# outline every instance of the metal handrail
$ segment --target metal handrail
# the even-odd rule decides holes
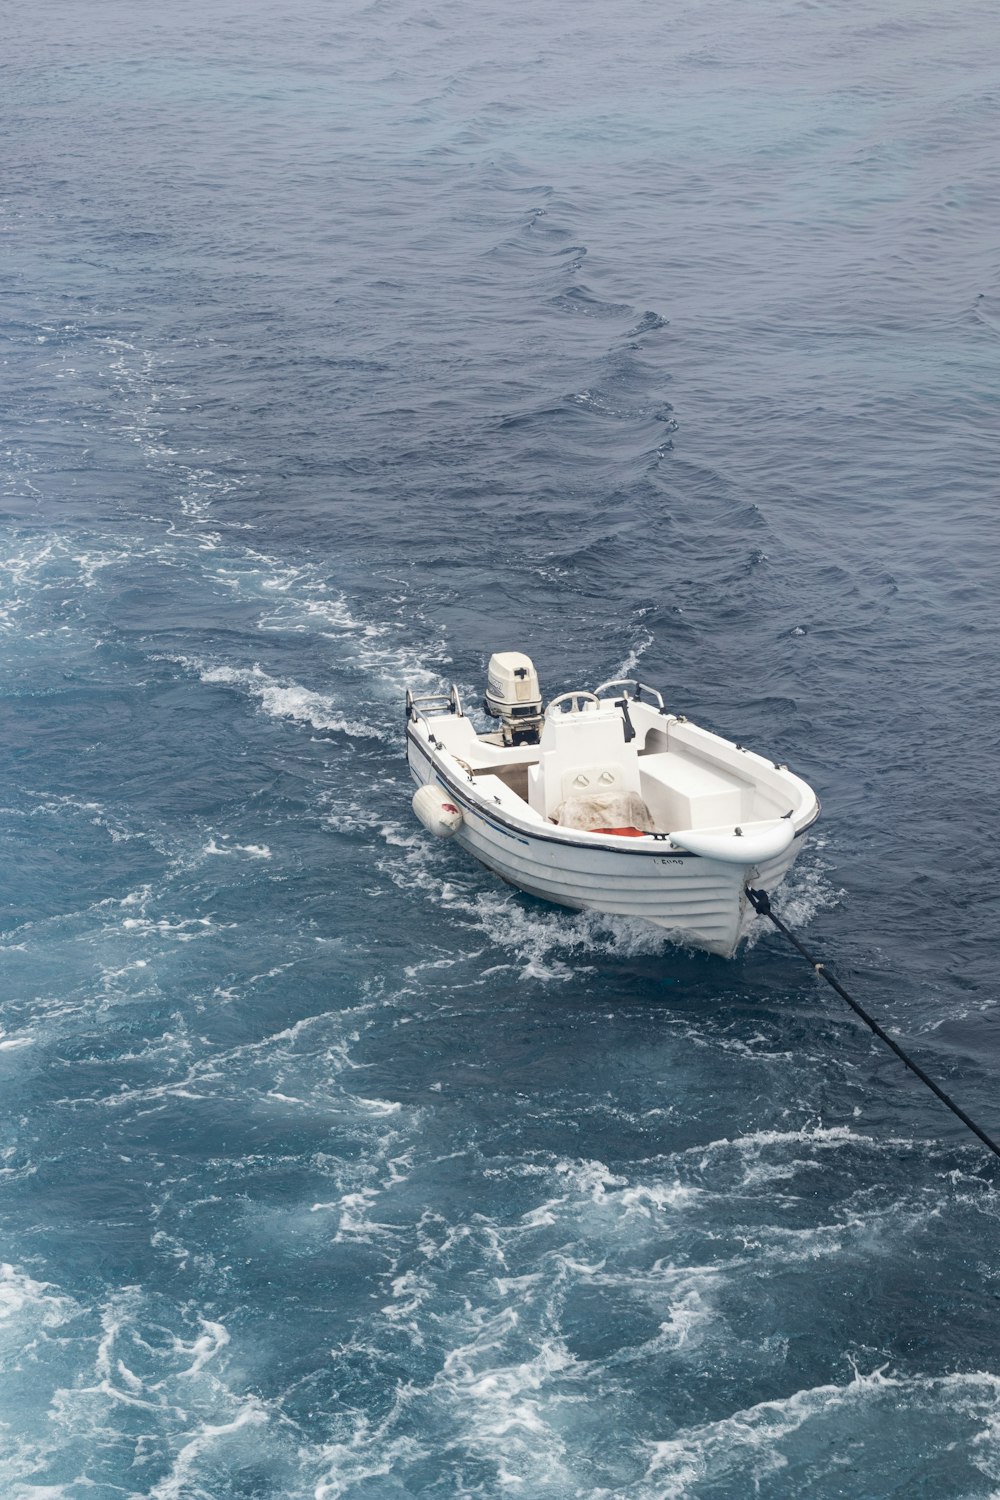
[[[458,717],[465,717],[457,684],[452,683],[448,693],[416,695],[407,687],[405,694],[405,704],[407,720],[414,721],[420,719],[428,720],[428,716],[436,712],[442,714],[446,711]]]
[[[635,701],[641,702],[643,692],[648,693],[654,698],[661,713],[666,712],[663,698],[659,691],[641,682],[637,679],[622,678],[618,679],[611,679],[599,685],[594,691],[598,697],[608,689],[631,686],[635,689],[634,696]]]

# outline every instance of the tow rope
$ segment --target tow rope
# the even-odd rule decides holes
[[[827,969],[825,965],[814,957],[772,910],[768,892],[746,886],[746,894],[755,911],[760,915],[768,918],[774,925],[811,966],[816,974],[827,982],[879,1039],[887,1045],[899,1058],[927,1087],[995,1156],[1000,1157],[1000,1146],[959,1106],[938,1085],[898,1044],[870,1014],[857,1002]]]

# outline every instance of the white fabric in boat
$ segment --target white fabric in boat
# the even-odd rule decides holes
[[[570,797],[563,801],[556,810],[555,821],[559,826],[586,831],[610,828],[633,827],[645,832],[653,832],[655,826],[646,804],[640,796],[633,792],[611,790],[604,792],[596,791],[587,795]]]

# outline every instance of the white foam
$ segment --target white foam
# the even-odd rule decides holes
[[[366,1242],[393,1232],[392,1227],[372,1220],[369,1215],[370,1210],[379,1198],[381,1190],[377,1187],[363,1187],[344,1193],[338,1198],[330,1201],[313,1203],[310,1210],[312,1214],[335,1213],[338,1219],[337,1228],[333,1238],[334,1243],[357,1241]]]
[[[631,646],[627,654],[607,680],[631,678],[645,653],[654,642],[654,636],[648,628],[642,627],[635,635]]]
[[[0,1268],[0,1324],[12,1328],[26,1315],[30,1326],[56,1327],[65,1322],[77,1312],[76,1304],[69,1298],[60,1294],[51,1283],[38,1281],[8,1263],[1,1263]]]
[[[24,640],[33,634],[23,614],[34,609],[50,585],[95,591],[110,571],[131,577],[140,563],[186,569],[225,608],[225,596],[266,601],[272,606],[257,624],[260,631],[291,630],[320,640],[337,639],[337,663],[351,672],[353,704],[360,697],[365,706],[361,711],[345,711],[329,691],[270,675],[262,666],[223,661],[186,663],[182,657],[166,657],[199,671],[205,682],[225,682],[256,698],[262,711],[274,717],[367,739],[392,740],[404,688],[438,689],[449,663],[441,639],[409,641],[420,612],[405,592],[381,605],[391,615],[376,622],[359,619],[344,594],[330,588],[325,569],[313,563],[295,563],[230,543],[223,530],[206,531],[213,498],[243,483],[208,471],[172,463],[167,465],[180,481],[179,513],[167,531],[83,535],[68,541],[59,535],[16,537],[0,560],[0,578],[4,581],[0,628],[16,629]],[[134,436],[158,462],[169,456],[147,419],[154,403],[144,356],[135,351],[121,357],[138,361],[142,367],[120,372],[126,383],[138,381],[144,395],[130,425]],[[62,631],[87,630],[85,614],[73,625],[60,625]]]
[[[824,1127],[818,1123],[791,1130],[761,1130],[732,1138],[724,1137],[700,1146],[692,1146],[683,1154],[707,1157],[708,1153],[731,1150],[741,1153],[754,1153],[771,1146],[785,1147],[796,1144],[806,1144],[821,1149],[838,1149],[848,1144],[861,1143],[870,1147],[873,1143],[872,1138],[860,1134],[845,1126]]]
[[[86,552],[71,554],[72,560],[79,569],[80,581],[84,587],[89,589],[95,587],[98,581],[97,574],[101,571],[120,562],[123,555],[119,552],[102,552],[92,553]]]
[[[402,1111],[402,1105],[396,1101],[389,1101],[373,1098],[366,1098],[360,1095],[353,1095],[354,1102],[366,1113],[372,1116],[383,1117],[398,1114]]]
[[[387,1437],[387,1430],[396,1414],[394,1409],[386,1419],[374,1426],[363,1416],[356,1417],[344,1439],[326,1444],[317,1455],[317,1463],[327,1471],[315,1485],[312,1500],[341,1500],[364,1485],[374,1494],[368,1485],[370,1480],[383,1478],[425,1456],[426,1451],[416,1439],[407,1436]]]
[[[689,1287],[671,1307],[668,1317],[661,1323],[656,1343],[674,1349],[693,1344],[715,1319],[715,1310],[709,1305],[700,1287]]]
[[[173,1339],[173,1351],[185,1357],[192,1356],[192,1364],[178,1372],[178,1378],[192,1378],[200,1373],[211,1360],[215,1359],[230,1342],[230,1335],[223,1325],[215,1321],[200,1319],[203,1332],[190,1343],[178,1338]]]
[[[700,1188],[675,1182],[665,1183],[644,1183],[624,1190],[619,1196],[619,1201],[625,1209],[647,1218],[657,1217],[667,1212],[685,1210],[701,1197],[702,1192]]]
[[[393,822],[382,822],[379,829],[387,846],[405,851],[404,856],[382,859],[379,866],[401,890],[419,889],[442,910],[459,915],[485,936],[491,948],[506,949],[520,967],[521,977],[547,983],[565,983],[585,970],[579,960],[592,956],[630,957],[664,952],[667,934],[642,920],[594,912],[544,912],[525,905],[523,899],[494,886],[492,877],[470,861],[461,868],[462,885],[453,878],[454,852],[431,840],[418,829],[405,833]],[[355,827],[360,820],[379,821],[360,807],[351,810]]]
[[[219,834],[220,843],[213,835],[202,847],[202,854],[207,857],[218,856],[233,856],[242,853],[255,860],[271,860],[272,852],[269,846],[261,844],[241,844],[229,842],[230,836]]]
[[[829,878],[830,865],[821,854],[825,841],[823,836],[813,834],[805,851],[778,888],[776,910],[783,920],[794,928],[804,927],[822,910],[836,908],[845,897],[844,890],[833,885]],[[765,917],[749,913],[746,926],[747,946],[752,949],[761,938],[774,932],[773,924]]]
[[[62,1369],[67,1383],[53,1391],[49,1415],[54,1429],[113,1447],[127,1431],[146,1433],[140,1442],[148,1460],[156,1458],[162,1478],[153,1486],[139,1479],[143,1500],[166,1500],[209,1492],[213,1472],[231,1458],[223,1445],[245,1429],[264,1428],[268,1412],[259,1399],[231,1389],[227,1383],[228,1329],[214,1318],[200,1315],[190,1304],[174,1306],[134,1285],[117,1291],[100,1310],[100,1334],[95,1346],[89,1335],[79,1333],[65,1351],[76,1354],[76,1368]],[[168,1244],[184,1266],[188,1255]],[[80,1357],[93,1360],[90,1371],[78,1364]],[[165,1458],[170,1466],[165,1474],[160,1466]],[[128,1490],[133,1500],[139,1500],[139,1491]],[[243,1458],[245,1450],[242,1441],[236,1451]]]
[[[221,923],[210,917],[184,918],[172,921],[165,917],[157,919],[126,917],[119,922],[122,930],[138,936],[149,936],[168,937],[178,942],[190,942],[209,937],[238,926],[237,922]]]
[[[5,1032],[0,1029],[0,1051],[9,1051],[18,1050],[33,1045],[34,1038],[27,1036],[8,1038]]]
[[[434,1293],[434,1288],[427,1278],[412,1270],[391,1280],[392,1301],[381,1308],[379,1313],[393,1324],[407,1326],[417,1346],[422,1347],[424,1343],[424,1335],[415,1317]]]
[[[594,1203],[604,1201],[609,1188],[623,1187],[628,1180],[624,1177],[616,1175],[603,1163],[597,1160],[560,1160],[555,1164],[554,1171],[560,1177],[578,1194],[589,1197]]]
[[[197,670],[201,681],[207,684],[218,684],[236,688],[258,701],[263,712],[271,717],[309,725],[315,729],[337,731],[353,737],[383,740],[389,738],[385,730],[344,715],[331,695],[310,690],[293,681],[276,679],[257,665],[247,668],[211,664],[182,658],[174,659]]]
[[[242,598],[269,599],[270,607],[256,622],[260,632],[287,632],[337,640],[340,660],[351,667],[378,704],[392,703],[394,718],[406,687],[436,691],[449,664],[442,640],[424,641],[418,649],[403,638],[404,630],[411,628],[417,611],[407,596],[399,600],[398,620],[366,621],[358,618],[343,593],[330,590],[325,571],[310,563],[296,564],[247,548],[231,554],[212,574],[213,581]],[[429,654],[437,665],[433,670],[425,664]],[[378,729],[377,737],[388,737],[388,730]]]
[[[249,1426],[262,1427],[269,1421],[267,1409],[255,1397],[248,1397],[230,1420],[219,1423],[203,1422],[178,1452],[168,1475],[148,1492],[148,1500],[185,1500],[193,1494],[205,1494],[204,1488],[196,1480],[197,1467],[207,1450],[218,1444],[220,1440],[230,1436]]]
[[[449,1352],[430,1392],[445,1409],[465,1451],[495,1465],[502,1484],[524,1486],[528,1495],[550,1486],[561,1489],[573,1480],[571,1456],[559,1427],[560,1403],[550,1404],[549,1389],[585,1374],[582,1366],[559,1338],[541,1338],[527,1356],[523,1352],[524,1333],[516,1310],[507,1307],[498,1313],[475,1310],[468,1320],[468,1340]]]
[[[895,1378],[882,1369],[864,1375],[856,1369],[853,1379],[844,1385],[830,1384],[802,1390],[781,1399],[763,1402],[711,1423],[687,1429],[668,1440],[648,1444],[650,1455],[646,1478],[652,1481],[654,1493],[663,1500],[684,1500],[694,1485],[721,1485],[739,1473],[742,1487],[751,1494],[765,1477],[781,1470],[787,1463],[781,1444],[802,1427],[842,1413],[850,1413],[853,1428],[866,1408],[886,1406],[886,1418],[896,1418],[909,1407],[935,1409],[953,1402],[976,1411],[984,1407],[991,1420],[982,1434],[983,1442],[996,1445],[995,1421],[1000,1423],[1000,1376],[981,1372],[933,1377]]]

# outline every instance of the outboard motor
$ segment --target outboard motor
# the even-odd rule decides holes
[[[509,747],[538,743],[542,724],[542,702],[537,673],[529,657],[520,652],[502,652],[492,654],[488,667],[487,691],[483,703],[484,710],[489,716],[500,719],[504,745]]]

